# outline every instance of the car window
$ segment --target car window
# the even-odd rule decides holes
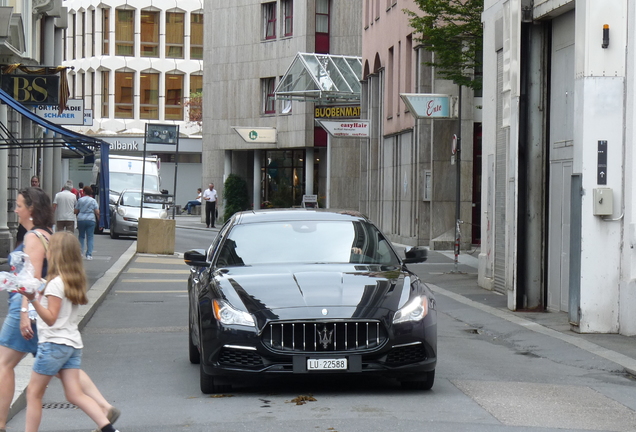
[[[395,265],[400,262],[388,242],[373,224],[362,221],[290,221],[282,222],[257,223],[234,226],[225,239],[217,257],[217,267],[285,263],[349,263]]]

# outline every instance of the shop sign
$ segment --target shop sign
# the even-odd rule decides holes
[[[61,125],[85,125],[84,116],[84,101],[80,99],[69,99],[65,110],[61,114],[59,111],[59,105],[40,104],[35,106],[35,114],[53,123]]]
[[[0,76],[0,85],[2,89],[18,102],[25,105],[44,104],[54,105],[59,103],[59,76],[55,75],[20,75],[8,74]]]
[[[245,142],[250,143],[277,143],[277,133],[275,128],[265,127],[255,127],[251,128],[247,127],[232,127],[241,137]]]
[[[369,138],[370,121],[366,120],[353,120],[331,121],[320,120],[318,121],[325,130],[333,137],[356,138]]]
[[[457,113],[456,102],[458,98],[449,95],[437,94],[410,94],[400,93],[401,97],[412,113],[417,118],[431,118],[442,119],[457,118]]]
[[[314,116],[316,119],[343,118],[360,118],[360,113],[361,111],[360,106],[319,106],[314,108]]]

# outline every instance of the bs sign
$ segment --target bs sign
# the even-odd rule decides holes
[[[59,77],[55,75],[1,75],[1,88],[17,101],[25,105],[36,104],[56,105],[58,102]]]

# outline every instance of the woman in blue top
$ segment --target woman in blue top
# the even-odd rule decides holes
[[[86,237],[86,254],[85,256],[87,260],[92,260],[92,256],[94,240],[94,231],[96,222],[100,217],[99,207],[96,201],[92,196],[93,192],[91,186],[84,186],[83,190],[84,194],[77,202],[75,206],[75,213],[77,216],[79,234],[79,238],[82,254],[84,257],[84,240]]]
[[[29,318],[27,299],[18,293],[9,293],[9,307],[7,315],[0,331],[0,432],[5,432],[7,418],[15,391],[15,367],[27,353],[36,354],[38,343],[36,323]],[[54,223],[53,211],[50,198],[42,189],[35,187],[30,187],[20,191],[17,197],[15,212],[18,216],[19,222],[27,230],[22,244],[14,250],[22,251],[28,255],[34,268],[34,277],[41,278],[46,276],[47,268],[46,254],[51,234],[50,228]],[[87,374],[80,370],[80,383],[83,391],[98,403],[112,424],[119,417],[120,411],[108,403]]]

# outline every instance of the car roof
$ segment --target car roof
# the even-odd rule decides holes
[[[356,211],[350,210],[326,209],[284,208],[286,209],[269,209],[246,211],[237,213],[233,216],[238,224],[243,224],[282,221],[302,221],[306,220],[317,221],[350,221],[354,220],[369,221],[364,215]]]

